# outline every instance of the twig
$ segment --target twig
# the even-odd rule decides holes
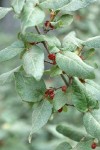
[[[43,61],[50,64],[54,64],[53,63],[46,60]]]
[[[43,44],[46,49],[48,54],[50,54],[49,51],[46,41],[44,41],[40,43],[44,43]],[[41,33],[38,27],[36,25],[35,28],[39,35],[40,34],[41,36]]]
[[[63,81],[65,82],[66,86],[69,86],[69,84],[66,80],[66,79],[62,73],[61,75],[60,75]]]
[[[65,104],[66,106],[70,106],[75,107],[73,104]]]

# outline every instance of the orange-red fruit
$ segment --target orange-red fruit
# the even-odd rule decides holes
[[[51,100],[53,100],[53,99],[55,95],[56,94],[52,93],[49,95]]]
[[[62,86],[62,91],[65,92],[66,92],[67,88],[66,86]]]
[[[62,112],[63,108],[61,108],[57,111],[60,113]]]
[[[98,146],[97,145],[94,141],[94,143],[92,143],[91,148],[94,149]]]
[[[50,60],[55,60],[56,55],[54,54],[49,54],[48,57]]]
[[[46,27],[48,27],[50,23],[49,21],[46,21],[45,24]]]

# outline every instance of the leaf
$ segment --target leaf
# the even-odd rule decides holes
[[[24,43],[21,41],[17,41],[13,43],[13,44],[6,48],[0,51],[0,62],[6,61],[13,58],[14,57],[21,53],[25,48],[24,47]]]
[[[57,0],[47,0],[45,1],[41,3],[40,2],[40,7],[45,8],[47,8],[55,10],[60,10],[60,8],[66,5],[66,3],[67,5],[70,0],[59,0],[61,1]]]
[[[66,142],[62,142],[64,143],[59,144],[55,150],[71,150],[72,148],[70,144]]]
[[[73,93],[72,98],[74,104],[77,109],[82,112],[86,112],[88,109],[87,102],[86,93],[84,92],[86,92],[83,84],[81,83],[76,79],[74,79],[72,86]]]
[[[59,66],[53,66],[50,71],[50,76],[53,77],[57,76],[61,74],[62,74],[62,70],[59,68],[57,67]]]
[[[37,46],[32,46],[34,47],[30,47],[32,48],[30,49],[25,53],[24,54],[22,60],[23,58],[23,64],[24,70],[25,70],[27,74],[32,75],[36,80],[40,80],[44,72],[44,53],[42,49],[41,49]]]
[[[55,95],[54,100],[53,98],[53,103],[55,110],[59,110],[61,108],[67,103],[70,98],[70,93],[71,95],[70,90],[68,87],[67,92],[61,92],[63,91],[59,90],[58,91]]]
[[[87,91],[85,87],[79,80],[75,78],[73,81],[72,86],[73,93],[72,94],[72,100],[77,109],[82,112],[86,112],[87,110],[92,108],[92,109],[97,107],[97,99],[96,99],[93,97],[92,97],[91,93]]]
[[[86,82],[85,86],[88,92],[89,91],[93,97],[99,101],[100,101],[100,86],[93,81],[90,80],[86,80]]]
[[[91,150],[91,146],[93,142],[93,138],[92,140],[84,141],[79,142],[76,146],[76,147],[71,150]]]
[[[45,100],[41,101],[43,102],[38,103],[37,107],[34,108],[32,115],[32,127],[30,135],[30,138],[32,134],[36,132],[46,124],[50,117],[52,112],[52,106],[49,101]]]
[[[22,10],[25,2],[25,0],[11,0],[11,6],[13,7],[15,12],[19,14]]]
[[[56,128],[57,131],[67,137],[73,140],[79,142],[83,137],[87,137],[85,138],[89,139],[91,138],[91,136],[87,136],[86,132],[82,129],[80,128],[78,128],[70,124],[65,124],[67,125],[58,125]]]
[[[28,1],[25,6],[24,4],[24,8],[23,11],[21,15],[22,27],[22,32],[24,33],[26,29],[26,28],[38,25],[43,22],[43,21],[45,17],[45,13],[38,7],[33,7],[32,3],[28,3]]]
[[[61,11],[65,13],[66,12],[75,11],[82,8],[86,7],[92,3],[96,1],[97,0],[71,0],[68,4],[61,8]]]
[[[4,85],[3,84],[11,82],[14,78],[14,72],[16,72],[20,70],[21,66],[18,67],[6,73],[0,75],[0,85]]]
[[[51,22],[51,23],[55,28],[62,28],[67,26],[70,25],[72,22],[73,21],[73,16],[72,15],[66,14],[61,16],[61,17],[59,17],[57,20],[56,19],[54,20],[55,22]],[[56,20],[56,21],[55,20]]]
[[[53,36],[41,35],[31,33],[27,33],[23,36],[22,34],[21,37],[22,39],[26,41],[31,43],[32,42],[39,42],[46,41],[50,47],[58,46],[59,48],[61,45],[61,44],[59,40],[56,36]]]
[[[43,80],[37,81],[32,77],[27,77],[23,76],[20,72],[16,73],[15,74],[16,88],[20,97],[21,97],[23,101],[30,102],[36,102],[42,100],[44,93],[46,89],[46,88],[45,84]]]
[[[56,58],[57,66],[58,64],[59,68],[66,72],[68,75],[73,76],[74,76],[85,79],[85,78],[89,78],[91,79],[95,77],[94,72],[94,68],[84,63],[79,56],[78,56],[74,53],[72,52],[67,51],[63,52],[64,54],[65,55],[58,53],[57,52]]]
[[[76,33],[72,31],[73,32],[71,32],[66,36],[64,38],[62,44],[63,48],[69,51],[75,51],[77,47],[81,47],[82,44],[81,44],[83,41],[77,38],[76,37]]]
[[[87,133],[88,133],[94,137],[100,140],[100,109],[98,110],[93,110],[95,111],[85,113],[84,117],[83,118],[84,125],[86,129]]]
[[[0,7],[0,19],[4,18],[7,14],[8,12],[12,11],[12,8],[8,8]]]
[[[83,45],[88,46],[90,48],[100,48],[100,36],[96,36],[96,37],[91,38],[84,42],[83,41]]]
[[[95,53],[95,49],[92,48],[86,51],[85,50],[83,54],[82,55],[82,56],[84,59],[85,60],[89,60],[93,58]]]

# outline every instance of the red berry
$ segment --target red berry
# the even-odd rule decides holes
[[[45,25],[47,28],[50,24],[50,22],[48,21],[47,22],[46,20]]]
[[[48,92],[50,94],[54,93],[54,89],[49,89]]]
[[[62,86],[62,91],[65,92],[66,92],[67,88],[66,86]]]
[[[48,57],[50,60],[55,60],[56,55],[54,54],[49,54]]]
[[[53,99],[55,95],[56,94],[52,93],[49,95],[51,100],[53,100]]]
[[[63,108],[61,108],[57,111],[60,113],[62,112]]]
[[[94,143],[92,143],[91,148],[94,149],[98,146],[97,145],[94,141]]]

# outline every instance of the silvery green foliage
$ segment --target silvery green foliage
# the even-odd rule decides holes
[[[100,141],[100,119],[99,115],[100,111],[99,107],[100,95],[100,86],[91,80],[95,78],[95,68],[86,63],[83,58],[84,47],[90,50],[86,55],[91,55],[95,48],[100,48],[100,36],[93,37],[83,41],[83,40],[77,38],[75,32],[73,31],[66,35],[63,39],[59,39],[54,32],[52,36],[49,35],[50,30],[56,30],[60,28],[68,27],[73,21],[73,15],[70,13],[85,7],[95,2],[97,0],[60,0],[62,1],[54,0],[21,0],[11,0],[11,7],[7,8],[0,8],[0,19],[2,19],[6,14],[12,10],[14,13],[18,15],[21,22],[21,31],[18,35],[18,40],[6,48],[0,51],[0,62],[8,61],[18,55],[21,60],[22,60],[20,66],[4,74],[0,75],[0,84],[2,85],[15,80],[16,85],[16,89],[18,93],[22,100],[28,103],[33,105],[32,123],[32,127],[29,139],[31,142],[32,134],[36,132],[46,124],[49,120],[52,114],[58,112],[65,111],[65,108],[71,106],[78,110],[82,116],[83,121],[83,125],[86,130],[79,129],[73,125],[65,125],[67,126],[59,125],[57,127],[57,131],[67,137],[74,141],[78,142],[76,146],[72,147],[69,143],[65,142],[61,143],[55,150],[68,150],[90,150],[92,144],[96,138],[99,143]],[[46,74],[53,78],[57,76],[62,77],[64,82],[64,86],[58,87],[49,87],[49,92],[48,92],[44,78],[45,73]],[[52,66],[47,70],[46,70],[44,62],[50,63]],[[30,32],[30,27],[35,28],[38,33]],[[48,52],[50,60],[46,60],[45,49]],[[46,21],[46,9],[50,17],[49,21]],[[54,90],[50,94],[50,90]]]

